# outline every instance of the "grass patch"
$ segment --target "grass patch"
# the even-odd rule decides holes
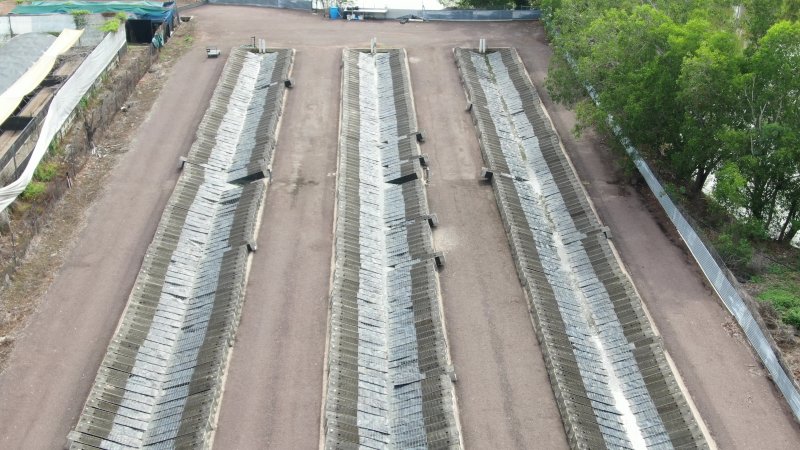
[[[34,175],[34,179],[38,181],[44,182],[48,182],[52,180],[57,176],[60,171],[60,165],[55,161],[46,161],[39,164],[35,170]]]
[[[43,197],[46,192],[47,188],[47,184],[45,182],[37,181],[31,181],[30,183],[23,192],[20,196],[23,200],[30,201],[35,201]]]
[[[759,300],[771,303],[780,314],[783,322],[800,329],[800,285],[794,282],[786,282],[771,286],[758,295]]]
[[[779,314],[782,322],[791,325],[800,331],[800,271],[796,271],[782,264],[772,264],[760,275],[756,281],[762,288],[757,297],[759,301],[765,302],[771,304]]]
[[[115,18],[113,18],[105,22],[100,26],[100,30],[107,33],[110,32],[117,32],[120,26],[120,21]]]

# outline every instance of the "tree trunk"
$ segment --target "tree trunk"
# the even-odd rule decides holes
[[[800,229],[800,228],[793,227],[787,234],[785,237],[785,241],[783,242],[790,243],[791,243],[797,234]]]
[[[793,220],[794,216],[797,214],[798,200],[794,200],[791,204],[790,208],[784,221],[779,235],[777,240],[781,242],[791,242],[792,239],[797,232],[797,229],[793,226],[789,233],[787,233],[787,229]]]
[[[691,187],[691,193],[694,198],[701,193],[704,186],[710,174],[710,171],[705,169],[699,169],[697,175],[695,178],[694,182]]]

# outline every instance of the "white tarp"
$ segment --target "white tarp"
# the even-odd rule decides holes
[[[59,55],[70,49],[78,41],[84,30],[75,30],[65,29],[38,60],[17,80],[5,91],[0,94],[0,123],[3,123],[7,118],[11,116],[24,97],[37,87],[51,71]]]
[[[9,205],[22,193],[32,179],[35,169],[45,154],[51,142],[72,112],[111,61],[126,42],[125,29],[121,28],[115,33],[109,33],[60,89],[53,98],[36,144],[26,168],[18,179],[6,186],[0,189],[0,212]]]

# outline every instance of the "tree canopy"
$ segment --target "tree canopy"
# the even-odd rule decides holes
[[[798,19],[800,3],[795,0],[746,0],[742,15],[739,3],[728,0],[664,0],[645,2],[630,0],[543,0],[543,13],[556,53],[548,73],[547,88],[555,100],[575,106],[589,125],[599,124],[610,113],[630,138],[675,183],[684,187],[690,196],[699,196],[712,174],[717,180],[713,197],[735,215],[771,232],[775,239],[790,242],[800,229],[800,23]],[[587,100],[581,83],[591,84],[599,95],[599,109]],[[564,63],[568,54],[575,66]]]

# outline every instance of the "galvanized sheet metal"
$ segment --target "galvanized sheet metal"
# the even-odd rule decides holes
[[[760,326],[753,313],[741,296],[736,286],[726,275],[728,271],[724,264],[713,257],[709,249],[669,196],[647,163],[610,115],[607,121],[627,152],[684,241],[709,282],[714,288],[718,295],[744,332],[748,340],[769,373],[771,378],[785,398],[796,420],[800,420],[800,389],[793,377],[779,359],[764,329]],[[599,102],[597,94],[591,86],[587,86],[587,90],[594,101]],[[572,59],[568,57],[568,61],[573,64]]]

